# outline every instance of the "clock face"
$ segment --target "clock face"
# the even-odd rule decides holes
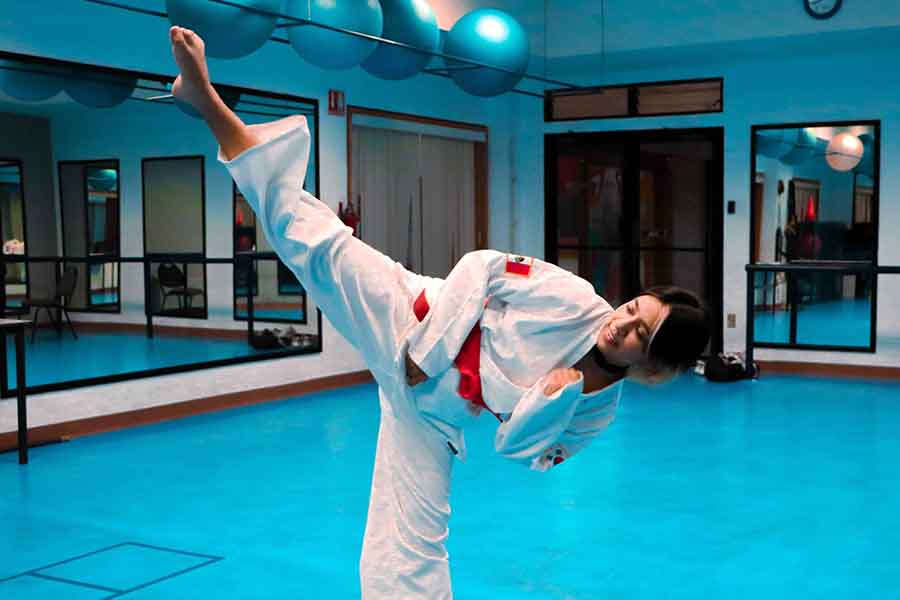
[[[842,0],[804,0],[804,5],[806,10],[812,17],[820,19],[826,19],[835,15],[840,9],[842,4]]]

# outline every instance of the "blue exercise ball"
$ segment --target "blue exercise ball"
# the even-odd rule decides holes
[[[56,95],[62,90],[65,81],[62,73],[43,65],[31,65],[10,61],[3,61],[0,65],[0,89],[9,96],[18,100],[28,102],[36,102],[46,100]]]
[[[437,52],[439,44],[440,32],[435,15],[430,5],[424,0],[381,0],[383,15],[383,30],[382,37],[392,41],[399,42],[430,52]],[[395,80],[406,79],[420,72],[432,58],[431,54],[420,52],[379,42],[375,50],[361,65],[364,70],[380,79]]]
[[[250,54],[262,47],[275,30],[281,0],[240,0],[242,5],[276,14],[267,16],[237,7],[204,0],[165,0],[169,19],[172,24],[193,30],[204,39],[207,56],[219,58],[239,58]]]
[[[130,98],[137,84],[137,78],[103,73],[92,72],[88,73],[75,73],[65,81],[64,88],[68,95],[74,100],[86,106],[94,108],[111,108],[117,106]]]
[[[288,36],[295,51],[305,60],[316,66],[327,69],[347,69],[357,66],[374,51],[378,42],[312,25],[292,26],[288,30]],[[375,36],[381,36],[383,29],[383,15],[380,0],[312,0],[311,4],[306,0],[288,0],[286,14],[306,19],[310,14],[312,22]]]
[[[809,132],[806,128],[801,128],[789,134],[793,142],[793,146],[791,150],[779,158],[781,162],[787,165],[796,166],[811,160],[820,144],[815,136]]]
[[[234,90],[230,88],[215,86],[214,87],[223,101],[230,109],[234,110],[240,99],[240,92]],[[175,104],[181,111],[189,116],[196,118],[201,119],[202,115],[195,110],[191,105],[176,98],[173,98]]]
[[[502,94],[514,88],[526,72],[530,55],[528,37],[521,25],[511,15],[499,10],[487,8],[472,11],[461,18],[448,32],[443,48],[444,54],[503,68],[513,72],[500,71],[482,67],[466,68],[466,63],[445,59],[445,64],[450,68],[449,73],[456,84],[470,94],[486,97]]]
[[[770,158],[778,159],[785,155],[793,149],[796,138],[792,139],[790,138],[787,130],[768,130],[756,132],[756,150],[757,154]]]

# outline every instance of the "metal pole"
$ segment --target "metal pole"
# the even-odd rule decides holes
[[[18,462],[23,465],[28,463],[27,418],[26,385],[24,333],[24,324],[19,324],[15,330],[16,370],[16,387],[18,422]],[[4,346],[6,336],[4,334]]]
[[[146,334],[148,338],[153,338],[154,334],[153,329],[152,316],[152,306],[150,285],[151,281],[150,275],[151,269],[151,264],[149,258],[145,256],[143,263],[144,272],[145,302],[146,324]]]
[[[746,333],[745,344],[745,373],[747,377],[753,376],[754,348],[753,349],[754,335],[754,287],[753,283],[754,273],[747,269],[746,316],[746,325],[745,329]]]
[[[247,261],[247,270],[248,268],[247,279],[248,283],[247,290],[247,310],[248,332],[248,342],[252,341],[252,337],[254,330],[254,306],[253,295],[255,280],[256,266],[256,262],[253,258]]]

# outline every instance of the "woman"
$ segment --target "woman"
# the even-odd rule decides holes
[[[709,338],[705,313],[694,295],[678,288],[651,290],[614,311],[585,280],[543,261],[487,250],[468,253],[444,280],[416,275],[355,238],[330,209],[302,189],[309,151],[309,134],[304,117],[291,117],[269,124],[246,126],[221,100],[209,82],[202,39],[189,30],[173,26],[169,35],[181,74],[173,86],[174,96],[191,104],[203,116],[220,145],[220,157],[255,212],[270,243],[336,329],[359,350],[378,383],[381,415],[368,517],[360,567],[363,598],[452,598],[445,541],[448,533],[450,472],[454,456],[465,459],[463,427],[485,409],[500,421],[494,446],[501,454],[537,470],[546,470],[575,454],[612,421],[624,376],[661,382],[692,365]]]

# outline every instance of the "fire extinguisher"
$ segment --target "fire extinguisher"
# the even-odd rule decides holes
[[[338,216],[344,224],[352,228],[354,236],[359,237],[359,226],[361,219],[361,212],[358,207],[361,206],[361,197],[358,197],[358,205],[359,206],[354,206],[352,200],[348,200],[346,207],[342,202],[339,202]]]

